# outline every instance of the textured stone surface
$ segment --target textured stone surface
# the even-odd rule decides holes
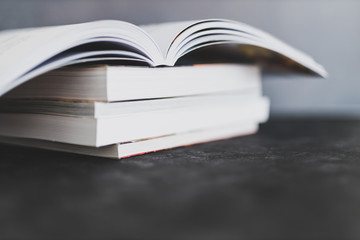
[[[313,121],[279,121],[267,123],[257,135],[148,154],[119,161],[4,145],[0,145],[0,239],[71,239],[77,237],[103,239],[111,238],[134,239],[329,239],[360,239],[360,121]]]

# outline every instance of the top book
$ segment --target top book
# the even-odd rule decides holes
[[[235,62],[255,62],[296,71],[304,72],[326,77],[327,73],[322,66],[317,63],[310,57],[268,34],[251,26],[235,21],[220,19],[207,19],[209,20],[191,21],[158,24],[143,26],[138,26],[125,22],[113,20],[106,20],[68,25],[0,31],[0,96],[26,81],[54,69],[69,65],[92,62],[114,62],[127,65],[147,65],[151,67],[189,65],[209,63]]]

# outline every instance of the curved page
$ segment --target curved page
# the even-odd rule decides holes
[[[297,64],[299,69],[303,67],[320,76],[326,77],[327,73],[323,67],[306,54],[292,47],[272,36],[258,29],[242,23],[228,20],[216,19],[209,19],[207,20],[167,23],[144,26],[141,27],[152,36],[158,44],[162,52],[166,54],[166,64],[171,66],[175,64],[180,58],[193,51],[207,46],[218,45],[236,45],[244,47],[241,50],[233,47],[233,51],[239,50],[239,56],[248,54],[251,57],[260,57],[264,60],[268,59],[268,61],[277,60],[278,64],[291,65]],[[269,50],[269,52],[265,52],[262,50]]]
[[[120,50],[137,53],[147,59],[151,59],[153,65],[162,64],[163,58],[156,44],[143,30],[136,26],[126,22],[106,20],[86,23],[60,26],[35,28],[4,31],[0,33],[0,96],[12,88],[20,84],[28,78],[23,76],[35,69],[39,70],[40,67],[46,67],[45,62],[61,53],[82,45],[93,44],[93,49],[104,50]],[[97,46],[96,43],[105,43],[113,43],[109,46]],[[52,68],[61,67],[63,63],[59,65],[54,64]],[[85,52],[90,50],[86,48],[80,50]],[[74,54],[77,54],[75,50]]]
[[[2,95],[25,81],[29,79],[56,68],[81,62],[90,62],[106,60],[117,60],[121,65],[121,61],[128,60],[136,62],[144,62],[152,66],[168,65],[173,66],[183,59],[210,46],[220,46],[216,52],[210,51],[208,55],[226,54],[222,47],[227,48],[236,60],[248,56],[256,59],[260,62],[272,63],[275,67],[285,66],[291,69],[300,70],[304,69],[321,76],[326,77],[327,73],[322,66],[317,63],[310,57],[262,31],[242,23],[227,20],[211,19],[210,20],[192,21],[160,24],[138,27],[127,22],[109,20],[69,25],[4,31],[0,33],[0,95]],[[199,61],[194,63],[207,63]]]

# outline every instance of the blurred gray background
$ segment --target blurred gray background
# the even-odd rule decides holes
[[[360,81],[359,77],[360,65],[360,0],[212,0],[178,0],[174,1],[158,0],[58,0],[0,0],[0,29],[74,23],[100,19],[117,19],[131,22],[137,24],[208,18],[226,18],[241,21],[265,30],[291,45],[308,53],[324,66],[330,74],[329,79],[308,78],[300,76],[290,77],[264,77],[264,94],[270,97],[272,101],[272,117],[337,117],[360,118]]]

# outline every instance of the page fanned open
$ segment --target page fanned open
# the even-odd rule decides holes
[[[250,46],[260,49],[265,49],[283,56],[314,73],[326,77],[326,71],[310,57],[267,34],[259,30],[244,24],[228,20],[210,19],[211,20],[191,21],[161,24],[138,27],[126,22],[110,20],[60,26],[5,31],[0,34],[0,95],[1,95],[22,83],[45,72],[64,66],[84,62],[88,62],[110,60],[142,62],[151,66],[165,65],[170,66],[176,65],[179,58],[198,49],[211,45],[227,45]],[[246,51],[239,51],[238,56],[247,55]]]

